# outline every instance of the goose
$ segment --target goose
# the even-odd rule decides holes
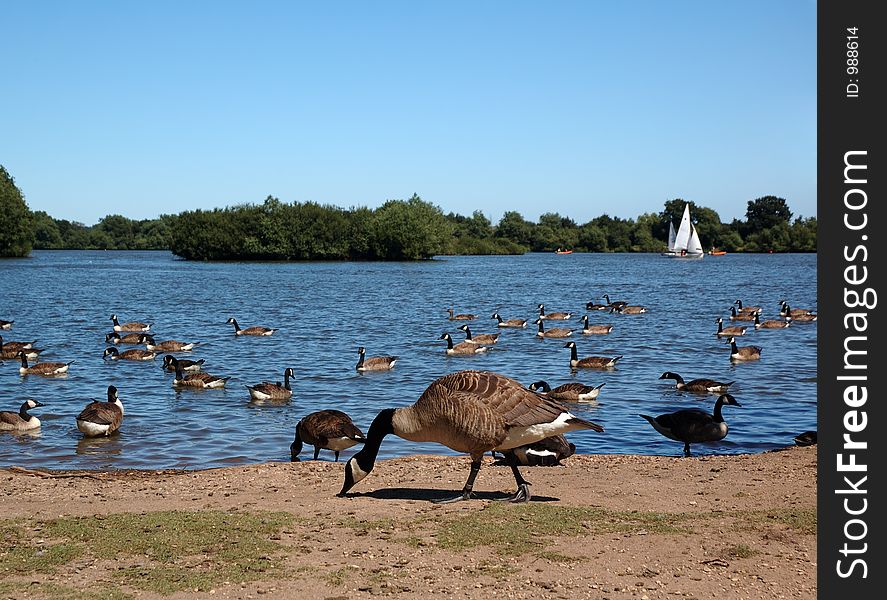
[[[515,319],[503,320],[497,311],[490,317],[497,320],[497,326],[501,328],[525,328],[527,325],[527,319]]]
[[[45,405],[33,399],[29,399],[22,404],[18,412],[6,411],[0,412],[0,431],[26,431],[35,429],[41,426],[40,420],[35,416],[30,415],[27,411]]]
[[[780,303],[780,311],[779,316],[783,317],[790,316],[794,317],[799,315],[812,314],[812,311],[808,309],[796,308],[789,308],[787,301],[783,300]]]
[[[760,314],[762,311],[762,307],[758,306],[744,306],[741,299],[737,299],[734,303],[738,308],[738,313],[755,314]]]
[[[757,313],[755,313],[755,318],[754,325],[755,329],[783,329],[789,327],[791,324],[791,317],[787,317],[786,320],[766,320],[761,322]]]
[[[723,327],[723,319],[719,317],[716,321],[718,327],[718,331],[714,334],[717,336],[740,336],[745,335],[748,326],[733,326]]]
[[[121,336],[118,332],[114,331],[106,334],[105,343],[109,343],[117,345],[122,344],[139,344],[143,343],[142,338],[144,334],[138,333],[131,333]]]
[[[586,310],[596,310],[600,311],[607,310],[610,308],[608,304],[597,304],[592,301],[586,302]]]
[[[722,393],[726,392],[731,385],[736,382],[721,382],[706,378],[700,378],[685,382],[681,375],[671,372],[664,372],[658,379],[672,379],[676,381],[676,389],[693,392],[699,392]]]
[[[104,402],[94,400],[84,408],[76,418],[77,428],[87,437],[108,436],[118,430],[123,420],[124,410],[118,395],[118,391],[115,386],[109,385],[107,392],[108,401]]]
[[[223,388],[230,377],[220,377],[201,372],[184,375],[182,366],[178,360],[173,357],[172,364],[175,366],[176,374],[172,384],[175,387],[187,387],[216,389]]]
[[[113,346],[105,349],[103,353],[103,359],[117,360],[146,361],[155,359],[157,354],[154,352],[148,350],[136,349],[131,349],[120,352]]]
[[[25,375],[32,374],[48,376],[59,375],[64,374],[68,371],[69,367],[74,361],[66,363],[56,362],[45,362],[37,363],[29,367],[27,355],[22,351],[17,354],[21,360],[21,364],[19,371],[21,375]]]
[[[364,435],[347,414],[337,410],[321,410],[305,416],[296,424],[294,440],[290,447],[291,453],[291,462],[299,461],[298,456],[302,449],[303,443],[314,445],[314,459],[317,460],[320,449],[332,450],[335,454],[335,461],[338,462],[340,452],[366,440]]]
[[[149,324],[138,322],[130,322],[122,325],[118,322],[118,318],[116,314],[112,314],[110,318],[113,324],[113,330],[116,332],[146,332],[150,330],[151,325]]]
[[[718,441],[724,438],[728,432],[728,427],[722,416],[721,410],[723,405],[741,406],[731,394],[723,394],[717,399],[712,415],[700,409],[686,409],[660,415],[655,418],[644,414],[639,415],[645,419],[660,433],[666,437],[677,441],[684,442],[684,455],[690,456],[690,443]]]
[[[785,310],[789,315],[787,319],[793,322],[813,322],[817,320],[817,315],[813,313],[808,312],[804,314],[793,314],[792,310],[788,304],[785,305]]]
[[[0,335],[0,350],[5,351],[18,351],[28,349],[32,349],[35,342],[36,344],[36,339],[30,342],[12,341],[8,341],[4,342],[2,335]]]
[[[415,403],[407,407],[383,409],[374,419],[367,434],[364,447],[346,462],[343,487],[338,495],[343,496],[372,471],[381,443],[386,435],[393,434],[409,441],[439,443],[457,452],[469,453],[471,460],[470,474],[461,492],[457,497],[437,501],[445,503],[470,499],[483,456],[489,451],[497,451],[506,455],[517,485],[517,492],[509,501],[526,503],[530,498],[529,483],[521,476],[514,455],[505,451],[552,436],[583,429],[603,432],[601,425],[577,417],[562,405],[526,388],[518,382],[501,374],[479,371],[460,371],[438,378],[430,384]]]
[[[255,401],[283,400],[287,400],[291,398],[293,393],[290,386],[290,377],[295,377],[294,369],[287,367],[284,371],[284,384],[279,383],[263,382],[253,386],[245,386],[248,388],[250,397]]]
[[[794,437],[793,439],[798,446],[806,446],[815,445],[817,442],[817,431],[813,430],[811,431],[806,431]]]
[[[575,368],[611,368],[615,366],[616,362],[624,356],[608,357],[593,356],[580,359],[579,360],[576,343],[571,341],[566,343],[563,347],[571,349],[570,367]]]
[[[14,323],[14,320],[6,320],[0,319],[0,329],[5,330],[11,330]]]
[[[557,435],[507,451],[508,454],[513,454],[518,464],[525,466],[557,466],[564,459],[575,454],[576,447],[562,435]]]
[[[476,336],[472,336],[471,330],[467,324],[465,324],[458,328],[466,333],[466,340],[464,341],[477,344],[489,344],[493,345],[497,343],[501,334],[498,333],[494,334],[477,334]]]
[[[755,346],[749,346],[737,347],[735,340],[732,336],[729,340],[731,347],[730,359],[736,361],[741,361],[758,360],[761,356],[762,348]]]
[[[546,314],[545,311],[544,304],[538,304],[539,314],[539,319],[546,320],[568,320],[573,317],[573,313],[569,312],[554,312]]]
[[[597,334],[599,335],[604,334],[608,334],[613,330],[613,325],[590,325],[588,315],[582,315],[583,328],[581,333],[585,335]]]
[[[617,309],[624,306],[627,306],[627,302],[623,301],[611,301],[608,295],[605,294],[601,297],[606,300],[606,307],[612,309]]]
[[[472,355],[488,351],[487,347],[477,344],[469,342],[464,342],[454,345],[450,334],[444,332],[439,339],[447,340],[448,346],[444,352],[449,355]]]
[[[629,315],[636,314],[643,314],[647,312],[647,308],[642,306],[636,305],[626,305],[619,307],[614,307],[610,312],[616,312],[620,314],[625,314]]]
[[[239,336],[243,335],[252,336],[269,336],[279,329],[276,328],[271,328],[260,326],[253,326],[245,329],[241,329],[237,321],[234,317],[230,317],[226,323],[227,324],[233,324],[235,335]]]
[[[162,369],[169,371],[175,371],[176,369],[175,363],[178,362],[178,364],[183,371],[200,371],[202,366],[205,362],[205,359],[194,360],[178,358],[168,354],[164,356],[163,360]]]
[[[0,352],[0,359],[11,359],[18,358],[20,354],[24,353],[24,354],[28,360],[36,360],[43,351],[42,349],[33,348],[21,349],[11,349],[5,346]]]
[[[538,330],[536,334],[537,337],[548,338],[562,338],[570,336],[573,334],[573,330],[562,328],[553,328],[546,331],[544,328],[543,321],[540,317],[534,321],[534,324],[538,324]]]
[[[729,318],[730,320],[749,321],[753,321],[755,316],[751,313],[738,313],[735,306],[730,307],[731,314]]]
[[[180,352],[191,351],[194,347],[196,343],[188,343],[175,340],[167,340],[157,343],[155,341],[153,335],[141,335],[142,339],[140,343],[144,343],[147,350],[163,352]]]
[[[550,398],[567,401],[576,402],[590,401],[596,399],[605,383],[600,384],[596,386],[589,386],[576,382],[569,382],[552,389],[546,381],[539,381],[530,385],[529,389],[543,394]]]
[[[355,369],[360,372],[367,371],[373,371],[388,370],[392,369],[399,358],[398,356],[375,356],[367,358],[365,347],[358,347],[359,359]]]
[[[452,321],[453,320],[474,320],[477,316],[473,314],[454,314],[454,308],[449,308],[444,310],[449,313],[448,319]]]

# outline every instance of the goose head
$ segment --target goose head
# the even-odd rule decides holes
[[[677,381],[682,381],[682,377],[679,375],[675,373],[671,372],[665,372],[658,378],[661,379],[673,379]]]
[[[46,406],[44,404],[36,400],[30,399],[23,404],[27,407],[26,410],[29,410],[34,408]]]
[[[544,380],[540,380],[531,384],[528,388],[533,391],[541,391],[546,393],[550,392],[551,389],[548,383]]]
[[[119,357],[119,353],[117,349],[113,347],[107,347],[103,353],[103,359],[107,359],[108,357],[115,358]]]
[[[736,406],[741,407],[742,405],[730,394],[724,394],[718,398],[718,403],[728,405]]]
[[[571,341],[564,344],[564,348],[576,348],[576,343],[573,341]]]

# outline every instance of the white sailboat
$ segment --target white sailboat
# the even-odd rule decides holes
[[[676,239],[676,232],[674,227],[673,222],[669,221],[669,234],[667,248],[668,252],[673,252]]]
[[[661,255],[672,258],[702,258],[704,254],[701,243],[696,230],[691,221],[689,209],[689,204],[685,204],[685,207],[679,228],[675,235],[673,226],[670,222],[669,241],[668,251]],[[671,239],[674,233],[674,240]]]

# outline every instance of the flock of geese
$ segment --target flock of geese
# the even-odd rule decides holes
[[[460,494],[443,502],[469,499],[485,453],[501,453],[512,470],[517,487],[513,502],[529,501],[529,485],[518,469],[519,465],[554,464],[576,451],[563,435],[576,430],[604,431],[599,424],[574,416],[565,403],[594,401],[605,384],[590,386],[574,381],[552,388],[545,380],[526,386],[511,378],[487,371],[463,370],[440,377],[431,383],[412,406],[381,410],[365,435],[341,410],[319,410],[304,417],[296,424],[290,457],[296,462],[304,444],[313,445],[315,460],[321,449],[332,450],[338,462],[340,452],[357,444],[364,444],[345,464],[345,480],[339,495],[343,496],[372,471],[383,439],[390,433],[409,441],[438,443],[471,456],[471,471]],[[113,330],[106,335],[105,360],[151,361],[164,352],[162,368],[175,373],[172,385],[178,388],[223,388],[229,378],[203,372],[204,361],[172,356],[193,350],[197,344],[170,340],[157,342],[150,333],[151,324],[136,322],[120,323],[112,313]],[[727,390],[734,383],[702,378],[685,381],[678,373],[664,372],[659,379],[673,379],[678,390],[720,394],[712,413],[697,409],[685,409],[656,416],[642,415],[662,436],[684,443],[684,454],[690,455],[690,444],[722,440],[729,430],[722,414],[722,406],[741,406]],[[759,360],[763,349],[757,346],[737,346],[736,339],[753,329],[783,329],[797,322],[813,322],[818,317],[810,310],[793,308],[781,301],[780,319],[760,321],[762,308],[735,301],[728,319],[736,324],[728,326],[718,317],[716,336],[729,340],[731,361]],[[86,436],[109,436],[120,428],[125,412],[116,387],[109,385],[106,401],[92,401],[76,416],[76,426]],[[56,376],[65,374],[73,362],[35,362],[42,351],[34,347],[34,342],[4,341],[0,336],[0,358],[20,360],[20,375]],[[478,315],[458,314],[451,308],[447,310],[449,321],[465,321],[459,328],[466,338],[456,344],[449,332],[438,338],[447,342],[445,354],[467,356],[481,353],[499,342],[501,333],[472,333],[469,323]],[[264,381],[247,387],[251,401],[288,401],[292,396],[291,379],[296,375],[291,367],[284,370],[282,383]],[[0,431],[25,431],[40,428],[40,420],[28,412],[45,405],[31,398],[23,403],[18,412],[0,411]],[[572,320],[574,312],[546,312],[544,304],[538,304],[537,337],[568,338],[577,332],[564,326],[545,329],[544,322]],[[575,340],[563,344],[570,349],[570,369],[612,369],[623,356],[579,356]],[[357,372],[392,370],[399,356],[367,356],[365,347],[358,348]],[[646,314],[647,308],[609,299],[605,294],[606,304],[587,303],[585,309],[632,315]],[[233,317],[228,320],[237,336],[270,336],[278,329],[256,326],[243,329]],[[578,335],[607,335],[614,325],[590,325],[587,313]],[[503,319],[498,312],[492,314],[499,328],[527,328],[527,319]],[[0,321],[0,329],[11,330],[14,321]],[[125,344],[145,346],[121,351],[116,346]]]

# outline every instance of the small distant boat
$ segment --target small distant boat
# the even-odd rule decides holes
[[[685,207],[680,225],[676,233],[672,223],[669,224],[669,237],[667,251],[660,255],[670,258],[695,259],[699,259],[703,258],[705,254],[697,232],[690,219],[689,204],[688,202]]]
[[[714,256],[720,256],[725,255],[728,253],[726,251],[711,249],[708,253],[709,255]]]
[[[561,249],[560,248],[556,250],[556,254],[572,254],[573,252],[573,250],[569,250]]]

